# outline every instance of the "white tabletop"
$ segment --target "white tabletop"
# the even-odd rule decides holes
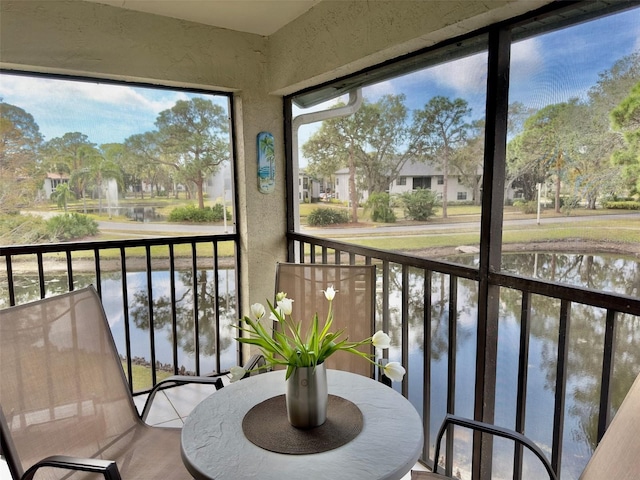
[[[399,480],[415,465],[422,450],[423,434],[421,418],[411,403],[393,389],[363,376],[330,369],[327,373],[329,393],[349,400],[357,405],[363,414],[363,429],[355,439],[345,445],[329,451],[307,455],[285,455],[264,450],[247,440],[242,430],[242,421],[246,413],[256,404],[285,392],[284,371],[279,371],[256,375],[232,384],[216,392],[199,404],[188,417],[182,430],[182,458],[189,472],[197,479],[233,480],[246,479],[277,480],[316,479],[320,480],[365,479]]]

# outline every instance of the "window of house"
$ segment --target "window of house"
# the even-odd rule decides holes
[[[431,177],[425,176],[417,176],[412,178],[412,186],[413,190],[422,189],[430,189],[431,187]]]
[[[401,176],[397,179],[396,184],[399,186],[405,186],[407,183],[407,177],[405,176]]]
[[[436,177],[437,181],[437,185],[443,185],[444,183],[444,176],[440,175]]]
[[[468,200],[467,199],[467,192],[457,192],[457,200],[462,201]]]

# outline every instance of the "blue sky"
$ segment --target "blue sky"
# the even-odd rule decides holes
[[[33,116],[46,140],[76,131],[86,134],[95,144],[124,141],[130,135],[153,130],[158,113],[173,106],[177,100],[186,99],[195,95],[182,91],[109,85],[96,82],[71,82],[24,76],[0,75],[0,97],[4,102],[21,107]],[[510,101],[520,101],[535,108],[581,96],[598,81],[598,74],[610,68],[616,60],[640,49],[640,7],[574,27],[531,38],[513,45],[512,56]],[[382,95],[404,93],[407,97],[407,105],[410,109],[421,108],[435,95],[464,98],[472,109],[471,119],[481,118],[484,112],[486,69],[486,54],[483,53],[386,81],[366,88],[363,93],[368,100],[375,101]],[[300,146],[319,125],[302,127],[300,134]],[[216,102],[226,106],[227,97],[217,97]],[[327,108],[330,102],[314,109]]]
[[[589,88],[595,85],[601,73],[610,69],[616,60],[640,50],[640,7],[564,29],[529,38],[516,43],[512,46],[509,102],[519,101],[531,108],[538,109],[550,104],[563,102],[575,97],[584,98]],[[374,102],[386,94],[406,94],[406,106],[411,110],[423,108],[432,97],[439,95],[452,98],[464,98],[472,109],[470,120],[483,118],[485,106],[487,56],[485,52],[419,71],[364,88],[362,92],[368,101]],[[320,125],[312,124],[301,127],[299,131],[299,143],[301,146]],[[327,109],[333,102],[327,102],[303,112]],[[305,159],[300,160],[301,165],[306,164]],[[344,96],[341,101],[346,102],[348,97]]]
[[[21,107],[33,116],[46,140],[61,136],[68,132],[80,132],[88,136],[90,141],[99,145],[106,143],[121,143],[131,135],[155,130],[154,123],[159,113],[174,106],[178,100],[186,100],[201,95],[183,91],[117,85],[94,82],[57,80],[17,75],[0,75],[0,97],[4,102]],[[208,95],[204,96],[225,107],[228,106],[228,97]]]

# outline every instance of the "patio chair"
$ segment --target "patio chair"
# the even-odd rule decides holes
[[[191,478],[182,464],[180,450],[181,429],[152,427],[143,422],[149,407],[144,408],[142,417],[138,415],[100,299],[92,286],[83,289],[0,311],[0,418],[1,448],[13,479],[43,478],[82,478],[131,479],[154,478],[180,479]],[[221,378],[174,376],[159,383],[147,399],[150,403],[157,389],[188,383],[212,383],[219,389],[222,385]]]
[[[329,302],[325,299],[323,291],[332,285],[338,292],[333,301],[334,320],[332,331],[345,330],[345,336],[354,341],[358,341],[369,337],[374,333],[375,323],[375,284],[376,278],[375,265],[339,265],[278,263],[276,269],[276,292],[286,292],[288,297],[294,299],[292,317],[301,324],[304,332],[311,325],[313,315],[316,311],[322,324],[327,317]],[[362,358],[346,352],[338,352],[327,359],[326,364],[328,368],[348,371],[373,378],[374,366]]]
[[[617,480],[637,480],[640,470],[640,375],[638,375],[588,463],[580,476],[579,480],[599,480],[611,478]],[[446,415],[437,437],[436,444],[435,458],[439,458],[439,449],[442,438],[449,425],[458,425],[472,429],[476,429],[516,441],[532,451],[542,462],[550,478],[556,479],[556,475],[547,459],[537,445],[525,436],[511,430],[451,415]],[[414,470],[411,474],[411,480],[450,478],[436,473]],[[437,473],[438,465],[434,469]]]

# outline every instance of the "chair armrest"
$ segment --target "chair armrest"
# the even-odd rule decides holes
[[[457,416],[449,414],[447,414],[444,419],[437,436],[433,472],[437,472],[440,447],[441,442],[448,425],[452,424],[480,431],[512,440],[526,447],[540,459],[549,475],[552,480],[557,480],[557,476],[546,457],[537,445],[528,438],[522,434],[512,430],[490,424]]]
[[[263,370],[267,371],[268,367],[265,359],[262,354],[254,354],[249,360],[243,367],[247,372],[243,378],[246,378],[250,376],[252,372],[259,370]]]
[[[177,375],[171,376],[164,379],[157,383],[150,392],[146,401],[140,418],[145,421],[148,415],[156,393],[160,390],[186,384],[213,384],[217,390],[223,388],[222,378],[223,374],[219,374],[215,376],[199,376]]]
[[[43,467],[50,467],[99,473],[103,475],[106,480],[122,480],[115,461],[65,456],[58,455],[48,457],[31,466],[24,474],[20,480],[32,480],[37,470]]]

